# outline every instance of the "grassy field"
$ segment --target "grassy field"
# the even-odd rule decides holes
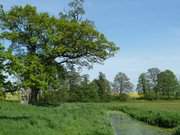
[[[114,135],[111,127],[110,122],[104,109],[97,105],[89,104],[63,104],[57,107],[39,107],[22,105],[15,103],[0,103],[0,135]]]
[[[79,103],[66,103],[56,107],[42,107],[26,105],[21,105],[17,103],[5,102],[0,102],[0,135],[62,135],[114,135],[113,130],[109,116],[107,112],[112,111],[122,111],[139,120],[150,124],[157,125],[163,127],[175,127],[180,124],[180,101],[155,101],[151,102],[145,101],[130,101],[132,102],[112,103],[85,103],[87,104]],[[165,123],[165,125],[161,125],[156,123]]]

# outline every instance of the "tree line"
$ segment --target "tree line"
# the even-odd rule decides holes
[[[137,90],[139,94],[144,96],[144,98],[149,99],[162,99],[179,98],[180,94],[180,83],[175,74],[170,70],[160,71],[160,69],[156,68],[150,68],[152,69],[147,69],[149,70],[145,73],[142,73],[139,77],[137,88]]]

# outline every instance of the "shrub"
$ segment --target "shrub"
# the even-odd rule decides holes
[[[0,100],[4,100],[5,98],[5,93],[0,90]]]
[[[50,91],[44,91],[41,95],[39,100],[39,104],[51,104],[56,105],[63,102],[95,102],[99,101],[99,98],[96,87],[93,85],[88,85],[87,87],[81,86],[79,86],[75,88],[72,90],[66,90]]]
[[[147,123],[148,124],[152,125],[156,125],[160,127],[169,128],[173,128],[177,126],[178,125],[178,121],[176,119],[173,114],[169,114],[164,112],[165,113],[161,112],[162,113],[151,111],[147,111],[146,109],[146,111],[139,109],[139,110],[135,108],[129,108],[125,106],[120,108],[120,110],[125,113],[126,113],[132,117],[136,119]]]
[[[69,95],[67,91],[68,90],[60,90],[56,91],[44,91],[41,95],[39,99],[39,104],[43,104],[56,105],[61,103],[64,102],[68,101],[69,97]]]
[[[72,102],[95,102],[99,100],[99,99],[98,95],[97,90],[93,85],[88,85],[90,86],[86,87],[81,86],[78,88],[72,91],[70,91],[70,92],[69,96],[70,94],[69,101]]]
[[[179,127],[177,129],[176,127],[175,133],[174,131],[173,135],[180,135],[180,127]]]
[[[122,101],[127,101],[129,98],[130,97],[126,94],[120,94],[119,96],[119,100]]]

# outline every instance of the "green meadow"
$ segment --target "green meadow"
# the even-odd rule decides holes
[[[126,132],[130,130],[135,123],[137,131],[142,126],[136,125],[140,121],[144,121],[140,123],[146,128],[142,130],[147,131],[150,125],[157,125],[152,128],[159,128],[156,132],[163,132],[168,134],[166,135],[172,134],[180,122],[180,106],[178,105],[180,101],[155,101],[151,102],[145,101],[128,101],[130,102],[115,103],[117,102],[109,103],[64,103],[60,105],[56,106],[40,106],[22,105],[18,103],[10,102],[0,102],[0,135],[43,135],[105,135],[114,135],[116,132],[115,127],[124,127],[123,133],[126,135]],[[122,114],[124,111],[123,115],[126,115],[128,122],[131,118],[133,120],[132,122],[121,126],[117,121],[116,125],[113,125],[113,117],[119,118],[121,115],[117,116],[118,113]],[[168,124],[173,121],[177,124],[169,128],[165,125],[158,125],[156,119],[160,119]],[[116,116],[112,115],[115,110]],[[126,131],[124,126],[128,127]],[[155,121],[153,122],[149,121]]]
[[[0,104],[0,135],[113,135],[113,133],[109,119],[106,112],[103,108],[98,105],[92,104],[62,104],[56,107],[39,107],[28,105],[21,105],[17,103],[12,103],[4,102]]]

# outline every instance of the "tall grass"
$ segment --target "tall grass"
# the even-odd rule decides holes
[[[139,120],[154,125],[167,128],[172,128],[180,125],[180,101],[157,101],[153,102],[143,101],[128,101],[130,102],[110,103],[88,103],[84,104],[80,103],[65,103],[60,105],[56,107],[50,106],[45,107],[39,106],[22,105],[17,103],[4,102],[0,102],[0,135],[113,135],[113,131],[108,117],[107,112],[113,110],[122,111]],[[178,127],[174,135],[179,135],[180,130]]]
[[[0,104],[0,135],[114,135],[108,118],[104,109],[94,104],[62,104],[57,107],[38,107],[26,105],[22,105],[15,103],[10,103],[4,102]]]

